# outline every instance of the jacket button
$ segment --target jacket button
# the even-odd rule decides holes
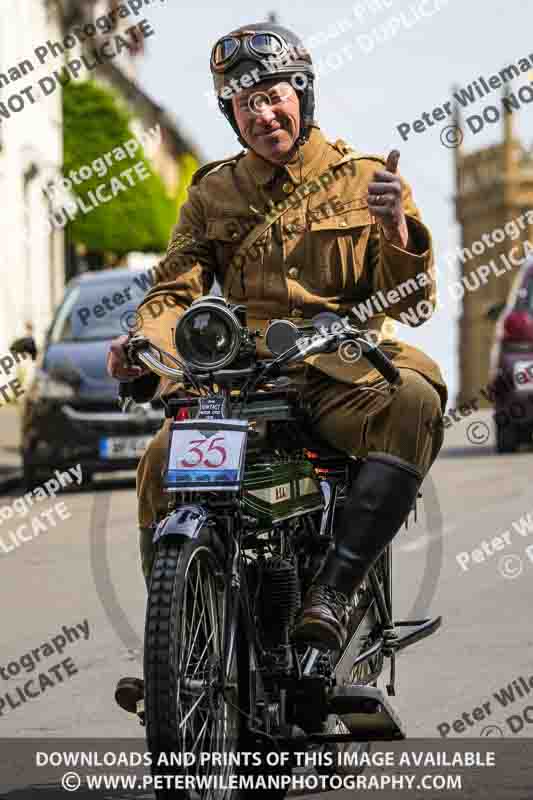
[[[282,184],[282,189],[284,193],[289,194],[294,190],[294,185],[290,182],[286,182]]]
[[[289,277],[296,280],[299,276],[300,270],[296,267],[291,267],[288,271],[288,273]]]
[[[234,240],[238,239],[239,237],[239,233],[237,231],[233,231],[235,232],[231,233],[231,239]]]
[[[343,221],[340,221],[339,225],[342,227],[346,227],[347,226],[347,222],[345,220],[341,220]]]
[[[291,311],[291,317],[300,318],[304,317],[303,316],[303,312],[301,309],[295,308]]]

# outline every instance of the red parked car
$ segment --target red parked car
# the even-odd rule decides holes
[[[490,382],[495,411],[494,418],[496,429],[496,448],[499,453],[509,453],[516,452],[521,442],[533,442],[533,257],[529,256],[525,261],[516,277],[506,304],[502,307],[495,307],[489,311],[489,316],[499,314],[491,356]]]

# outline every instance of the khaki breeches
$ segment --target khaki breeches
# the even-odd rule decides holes
[[[397,456],[416,467],[425,476],[438,453],[443,443],[443,428],[437,423],[442,417],[445,398],[439,395],[436,387],[420,374],[410,369],[401,369],[402,384],[394,394],[383,391],[387,384],[382,380],[370,384],[353,386],[336,381],[310,366],[306,373],[302,396],[314,429],[330,445],[351,455],[364,456],[370,452],[382,452]],[[152,557],[151,533],[148,529],[166,512],[168,500],[162,489],[162,475],[166,462],[170,421],[168,419],[149,445],[139,464],[137,474],[141,560],[144,576],[149,575]]]

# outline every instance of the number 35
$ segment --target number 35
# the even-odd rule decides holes
[[[216,443],[225,439],[222,435],[211,439],[192,440],[189,442],[188,451],[185,457],[181,461],[182,466],[186,468],[196,467],[201,465],[210,468],[216,468],[221,466],[225,463],[227,456],[226,449],[221,445]],[[218,453],[220,457],[215,457],[215,461],[210,460],[209,455],[215,452]],[[193,460],[189,459],[193,453]]]

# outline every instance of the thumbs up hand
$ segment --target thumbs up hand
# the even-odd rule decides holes
[[[397,171],[400,154],[398,150],[392,150],[388,155],[384,171],[375,171],[374,176],[374,181],[368,184],[367,204],[370,212],[380,225],[387,240],[391,243],[403,249],[407,248],[409,236],[402,200],[402,186]]]

